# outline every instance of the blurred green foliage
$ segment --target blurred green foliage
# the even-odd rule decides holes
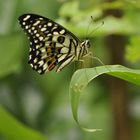
[[[138,46],[139,43],[140,45],[140,36],[134,36],[130,38],[130,43],[127,47],[126,50],[126,59],[131,62],[133,63],[139,61],[140,61],[139,44]]]
[[[34,13],[42,15],[52,19],[63,25],[65,27],[81,38],[88,37],[94,45],[91,50],[98,55],[105,64],[109,62],[109,55],[108,50],[105,46],[104,39],[105,36],[112,34],[124,35],[126,39],[127,43],[125,47],[126,51],[124,55],[127,65],[136,68],[140,68],[140,56],[139,52],[140,38],[140,0],[117,0],[111,4],[103,1],[83,0],[67,1],[69,0],[19,0],[0,0],[0,105],[1,103],[0,112],[0,140],[10,140],[27,139],[42,140],[46,139],[59,140],[82,140],[80,139],[87,140],[96,139],[111,140],[112,136],[113,121],[112,119],[111,104],[109,101],[108,88],[103,79],[100,78],[94,81],[94,84],[89,85],[88,90],[88,95],[83,95],[82,99],[83,101],[80,106],[81,119],[86,126],[98,128],[102,128],[103,131],[91,134],[81,131],[75,124],[72,117],[69,98],[69,85],[72,74],[75,70],[73,64],[67,67],[60,73],[51,72],[41,76],[31,69],[27,63],[28,59],[29,42],[20,27],[17,20],[19,16],[25,13]],[[139,132],[140,126],[138,123],[140,119],[139,101],[140,103],[139,89],[130,86],[129,95],[131,96],[130,113],[131,118],[133,121],[133,140],[139,140],[140,136]],[[111,16],[103,17],[104,10],[111,9],[121,9],[123,12],[123,17],[119,19]],[[92,15],[94,21],[90,20]],[[104,25],[102,25],[102,21],[104,21]]]
[[[1,121],[0,122],[1,122],[0,129],[1,133],[8,139],[15,140],[19,140],[19,139],[23,140],[27,139],[25,140],[32,140],[30,139],[39,140],[43,140],[47,139],[38,132],[33,130],[32,130],[29,128],[25,126],[21,123],[19,122],[9,114],[1,107],[0,108],[0,117]],[[18,136],[17,134],[18,132]],[[16,131],[13,131],[14,130]]]

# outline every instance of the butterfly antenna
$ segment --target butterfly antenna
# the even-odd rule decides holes
[[[100,25],[98,25],[95,29],[91,31],[88,35],[89,36],[98,30],[100,27],[104,25],[104,21],[102,21]],[[91,15],[92,22],[94,22],[95,21]]]
[[[85,37],[87,37],[89,30],[90,24],[91,26],[92,21],[90,21],[87,28],[86,32]]]

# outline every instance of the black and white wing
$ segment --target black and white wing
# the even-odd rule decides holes
[[[49,71],[53,70],[57,65],[56,71],[58,72],[62,70],[65,66],[75,59],[77,51],[77,48],[80,42],[80,40],[73,34],[62,26],[49,19],[48,18],[33,14],[25,14],[19,17],[19,22],[21,26],[24,30],[27,35],[30,42],[29,59],[29,63],[33,69],[37,71],[38,73],[43,74],[48,71]]]

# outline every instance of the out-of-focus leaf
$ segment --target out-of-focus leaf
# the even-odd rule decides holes
[[[18,34],[19,35],[8,36],[0,37],[0,61],[1,59],[0,64],[0,77],[3,77],[9,74],[19,71],[21,67],[21,52],[23,49],[21,45],[23,41],[22,40],[21,36]]]
[[[42,1],[34,0],[22,0],[19,2],[19,6],[20,14],[19,16],[24,13],[30,13],[28,12],[32,13],[39,14],[43,16],[45,16],[49,18],[53,18],[52,19],[58,16],[57,14],[59,9],[60,3],[59,4],[58,0],[40,0]]]
[[[124,80],[140,86],[140,70],[138,70],[130,69],[120,65],[112,65],[108,66],[103,66],[92,68],[81,69],[76,71],[72,77],[70,84],[70,90],[69,88],[70,94],[71,104],[73,116],[78,125],[83,129],[87,131],[92,132],[100,130],[101,129],[89,129],[84,127],[80,125],[78,118],[78,111],[79,101],[81,94],[90,82],[94,79],[100,75],[105,74],[107,74]]]
[[[70,1],[72,2],[68,2],[64,4],[63,4],[60,10],[60,15],[63,16],[71,17],[75,15],[75,14],[80,12],[79,9],[79,2],[77,1]]]
[[[133,36],[130,41],[130,44],[127,46],[126,51],[126,55],[125,56],[127,60],[134,63],[135,62],[139,61],[140,59],[140,36]]]
[[[6,111],[4,109],[1,105],[0,107],[0,134],[8,140],[46,140],[45,136],[44,136],[39,132],[28,127],[18,121]]]
[[[0,1],[0,34],[5,35],[11,33],[13,30],[14,32],[14,24],[16,20],[14,19],[16,10],[17,2],[17,0],[7,0],[5,1]]]
[[[103,19],[104,23],[104,24],[100,33],[100,34],[105,35],[109,34],[113,34],[116,33],[114,34],[128,35],[140,32],[140,30],[135,26],[133,26],[133,24],[131,22],[124,18],[117,18],[109,16]]]

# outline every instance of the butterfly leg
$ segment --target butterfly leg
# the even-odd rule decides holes
[[[106,70],[107,69],[110,73],[111,71],[108,66],[107,66],[97,57],[93,56],[93,54],[94,53],[90,52],[84,56],[82,57],[88,57],[92,58],[93,61],[93,59],[98,61],[98,62],[104,66],[105,66]]]

